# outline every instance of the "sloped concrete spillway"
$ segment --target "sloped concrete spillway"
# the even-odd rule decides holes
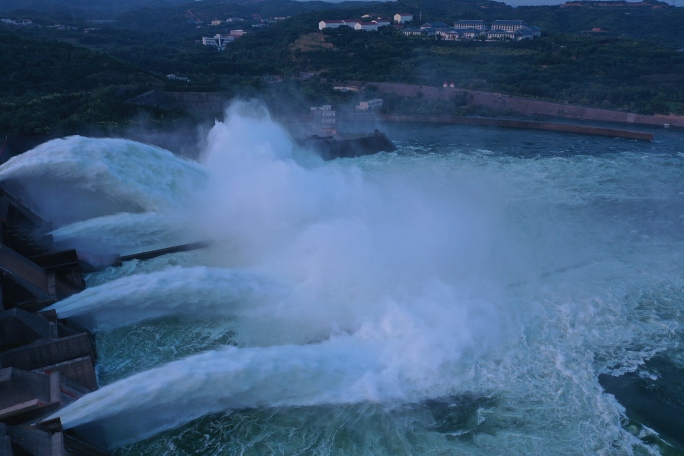
[[[98,388],[94,365],[96,357],[92,334],[68,322],[59,319],[55,310],[44,310],[47,306],[84,290],[83,270],[91,271],[126,260],[142,258],[149,259],[160,255],[204,247],[200,242],[120,257],[116,255],[106,257],[91,255],[79,255],[74,249],[59,251],[48,234],[51,225],[40,218],[9,193],[0,190],[0,452],[0,456],[12,456],[16,454],[45,455],[94,455],[107,454],[101,446],[94,446],[92,436],[81,436],[63,429],[59,418],[47,419],[52,414]]]

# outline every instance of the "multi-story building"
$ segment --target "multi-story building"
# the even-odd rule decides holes
[[[486,26],[485,21],[481,20],[459,20],[454,23],[454,29],[473,29],[483,31],[487,30]]]
[[[413,20],[413,15],[408,13],[398,13],[394,15],[394,21],[398,23],[402,23],[409,22]]]
[[[422,37],[426,37],[428,32],[424,29],[416,28],[408,28],[402,30],[402,33],[406,36]]]
[[[486,33],[486,39],[491,41],[496,40],[503,40],[507,39],[510,40],[514,40],[516,36],[515,33],[516,32],[497,29],[492,29]]]
[[[447,41],[456,41],[460,39],[460,34],[458,30],[454,29],[448,29],[444,30],[437,30],[436,35],[441,39]]]
[[[497,30],[501,30],[510,32],[514,32],[519,29],[525,26],[522,20],[498,20],[493,22],[491,28],[492,31]]]
[[[202,37],[202,44],[206,46],[216,47],[218,51],[223,51],[228,43],[234,41],[235,37],[226,35],[217,34],[212,37]]]
[[[522,27],[514,32],[510,32],[506,30],[491,30],[486,34],[488,40],[516,40],[514,41],[530,40],[535,37],[535,31],[528,27]]]
[[[420,28],[423,29],[428,29],[441,30],[450,28],[448,25],[442,22],[428,22],[426,23],[421,25]]]
[[[370,99],[372,100],[362,101],[354,108],[359,111],[379,111],[382,107],[383,103],[383,99]]]
[[[322,30],[326,28],[337,28],[341,26],[347,26],[353,28],[358,24],[363,21],[357,20],[324,20],[319,22],[319,30]]]
[[[373,31],[377,31],[378,29],[378,24],[374,22],[360,22],[355,24],[354,29],[355,30]]]
[[[312,127],[315,133],[321,136],[337,135],[336,122],[336,112],[333,110],[331,105],[323,105],[319,107],[311,107],[310,110],[312,118]]]
[[[371,30],[376,31],[379,27],[388,26],[392,23],[389,19],[379,18],[371,21],[349,20],[324,20],[319,22],[319,30],[322,30],[326,28],[337,28],[341,26],[347,26],[357,30],[365,30],[369,31]]]

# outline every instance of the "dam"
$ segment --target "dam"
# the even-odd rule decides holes
[[[75,433],[64,429],[59,418],[49,418],[56,412],[98,388],[95,370],[96,353],[92,334],[69,321],[60,319],[56,311],[43,309],[59,301],[85,290],[84,272],[98,270],[111,265],[120,266],[122,261],[138,259],[150,259],[163,255],[206,247],[205,243],[193,243],[122,256],[115,255],[107,257],[89,254],[79,254],[75,249],[59,250],[48,233],[51,225],[34,213],[8,192],[0,190],[0,438],[0,456],[11,456],[15,454],[44,455],[70,455],[97,456],[107,454],[106,450],[84,440]]]
[[[57,320],[90,329],[96,336],[99,389],[60,409],[62,428],[85,436],[98,425],[117,454],[215,454],[219,452],[261,454],[270,452],[360,454],[372,447],[380,454],[494,453],[503,446],[518,454],[655,452],[660,446],[650,427],[676,444],[680,427],[662,428],[647,412],[676,417],[676,395],[667,407],[652,402],[632,416],[629,405],[645,397],[642,388],[620,390],[631,397],[605,394],[617,385],[607,380],[631,374],[660,388],[678,384],[681,355],[681,230],[682,147],[676,131],[661,132],[658,141],[627,141],[606,137],[430,124],[392,132],[398,151],[340,160],[298,163],[289,152],[287,138],[264,120],[241,118],[214,126],[201,162],[180,163],[172,154],[126,140],[75,138],[52,141],[0,170],[3,186],[26,203],[26,193],[8,184],[34,181],[46,212],[61,199],[100,203],[54,213],[60,226],[52,232],[58,252],[75,248],[80,261],[86,244],[100,254],[118,252],[123,266],[87,275],[88,288],[56,302]],[[26,286],[9,301],[35,307],[76,284],[65,271],[52,274],[10,257]],[[166,245],[189,245],[193,239],[209,240],[213,247],[140,261],[122,261],[140,250],[164,250]],[[45,388],[20,403],[55,404],[48,381],[30,381],[13,372],[2,377]],[[89,236],[95,240],[76,247],[65,241]],[[37,261],[45,252],[26,255]],[[43,429],[59,429],[51,421]],[[660,352],[658,363],[647,361]]]

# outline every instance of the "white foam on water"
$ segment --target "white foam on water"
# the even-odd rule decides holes
[[[215,243],[201,261],[212,265],[212,275],[181,277],[190,267],[153,272],[150,277],[135,273],[98,287],[78,305],[82,315],[110,315],[113,307],[137,307],[150,298],[156,317],[181,313],[188,298],[200,310],[227,318],[240,346],[195,355],[124,378],[78,401],[59,413],[66,427],[105,423],[111,445],[117,446],[188,422],[205,414],[244,408],[271,408],[369,402],[391,405],[459,394],[496,397],[497,404],[482,412],[481,422],[493,426],[464,442],[439,437],[435,448],[456,448],[486,455],[505,447],[513,453],[571,452],[595,454],[630,453],[642,443],[622,428],[623,408],[598,385],[598,373],[629,371],[657,352],[672,347],[681,328],[677,300],[683,290],[678,274],[684,264],[684,239],[676,234],[683,167],[668,157],[646,159],[637,154],[553,156],[530,159],[465,150],[448,152],[430,144],[431,155],[396,153],[330,163],[299,164],[288,136],[263,113],[245,115],[245,106],[235,108],[211,132],[203,162],[208,179],[197,199],[182,209],[188,221],[181,234]],[[281,286],[283,292],[253,298],[238,291],[256,275]],[[233,278],[215,293],[208,284],[222,276]],[[410,434],[410,418],[404,428],[391,430],[402,438]],[[643,217],[643,208],[651,208],[653,217]],[[221,296],[234,296],[224,308]],[[251,432],[275,432],[267,427]]]

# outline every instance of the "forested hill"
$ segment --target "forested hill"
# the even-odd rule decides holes
[[[16,10],[31,10],[39,12],[55,12],[73,14],[81,17],[85,19],[111,19],[127,11],[148,7],[155,8],[178,4],[188,3],[188,0],[2,0],[0,3],[0,12],[10,12]]]
[[[500,19],[520,19],[529,24],[537,25],[545,31],[557,33],[586,34],[590,36],[602,36],[636,38],[654,42],[679,49],[684,47],[684,7],[675,7],[663,1],[655,0],[646,0],[639,2],[630,2],[618,0],[599,1],[569,0],[565,4],[549,6],[522,6],[514,8],[501,2],[482,0],[455,1],[451,0],[399,0],[392,4],[395,11],[408,12],[421,17],[420,22],[441,21],[449,24],[461,19],[483,20],[490,22]]]
[[[27,135],[48,135],[54,133],[74,133],[85,125],[114,124],[135,114],[135,109],[122,103],[124,99],[153,87],[158,87],[163,84],[157,77],[130,64],[103,54],[65,43],[53,42],[47,47],[43,41],[26,38],[6,27],[0,26],[0,52],[4,66],[0,74],[0,132]]]
[[[374,93],[342,94],[332,89],[342,81],[398,82],[441,87],[443,81],[453,82],[457,87],[644,114],[684,114],[684,51],[684,10],[653,0],[632,4],[617,2],[580,2],[552,7],[511,7],[502,3],[480,0],[459,2],[451,0],[399,0],[393,3],[349,2],[342,4],[285,0],[207,0],[186,4],[143,9],[119,15],[115,23],[94,24],[76,16],[60,13],[13,13],[15,19],[31,18],[33,26],[0,25],[0,53],[3,57],[3,69],[0,73],[0,133],[35,135],[74,133],[85,125],[123,125],[140,114],[139,108],[125,102],[153,88],[170,92],[219,92],[224,99],[235,95],[294,100],[287,105],[299,108],[344,99],[349,105]],[[521,42],[449,41],[408,37],[390,26],[370,33],[347,28],[318,30],[319,20],[388,16],[400,11],[416,14],[412,27],[429,20],[449,23],[459,19],[520,19],[543,28],[543,36]],[[387,99],[383,109],[398,112],[461,115],[474,113],[463,106]],[[202,44],[201,39],[237,29],[249,31],[229,44],[222,53]],[[186,115],[181,110],[153,103],[144,114],[164,122]]]
[[[208,11],[218,12],[245,11],[267,15],[273,15],[286,16],[314,10],[321,10],[334,9],[340,10],[362,6],[373,3],[360,1],[334,3],[315,1],[277,0],[203,0],[199,1],[185,0],[1,0],[0,5],[0,13],[11,13],[16,11],[46,13],[58,13],[74,15],[84,19],[114,19],[127,12],[152,10],[164,17],[164,9],[179,7],[183,13],[189,10]],[[134,18],[135,14],[128,17]]]

